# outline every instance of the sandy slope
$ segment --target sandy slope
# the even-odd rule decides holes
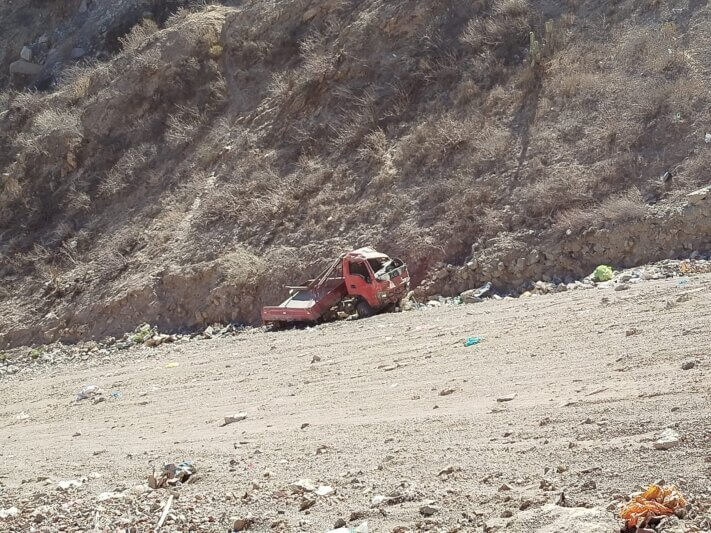
[[[200,474],[195,483],[179,487],[163,531],[225,531],[235,517],[254,515],[253,530],[324,531],[356,512],[351,527],[367,519],[371,531],[430,529],[434,531],[481,531],[483,526],[517,531],[559,531],[570,511],[548,506],[563,492],[572,505],[600,508],[582,512],[589,531],[612,531],[617,522],[605,508],[617,498],[662,477],[693,498],[697,514],[709,505],[711,286],[711,276],[704,274],[680,288],[674,280],[637,284],[627,291],[593,290],[381,316],[361,321],[347,321],[305,330],[247,334],[231,339],[211,340],[133,351],[118,359],[42,369],[35,374],[6,377],[0,383],[0,509],[17,505],[20,517],[0,521],[0,530],[29,530],[33,510],[44,517],[33,526],[51,531],[117,530],[133,523],[140,532],[155,526],[168,493],[165,489],[137,495],[132,487],[145,482],[152,465],[189,458],[196,462]],[[302,498],[287,488],[300,477],[335,488],[335,495],[319,497],[308,511],[299,511]],[[652,449],[653,438],[666,426],[673,426],[683,437],[682,445],[666,452]],[[105,388],[106,402],[71,402],[80,386],[93,383]],[[55,481],[90,476],[80,488],[59,492]],[[95,503],[98,493],[127,489],[122,499]],[[220,428],[222,417],[244,410],[246,420]],[[371,507],[372,497],[392,494],[401,502]],[[417,510],[430,499],[440,509],[427,520]],[[483,343],[465,349],[462,340],[469,335],[482,335]],[[681,522],[683,528],[703,524],[699,516]],[[689,358],[698,361],[690,371],[680,367]],[[497,402],[497,398],[516,393],[512,402]],[[437,475],[451,465],[453,473]],[[30,416],[18,421],[20,411]]]

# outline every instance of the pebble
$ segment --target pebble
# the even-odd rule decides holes
[[[425,504],[419,508],[419,512],[424,516],[431,516],[438,512],[439,508],[433,505],[429,504]]]
[[[667,428],[661,432],[658,439],[654,442],[653,447],[659,450],[667,450],[677,446],[680,444],[680,436],[677,432],[670,428]]]
[[[507,402],[514,400],[516,398],[516,394],[512,394],[510,395],[502,396],[497,398],[496,401],[500,403]]]
[[[689,370],[694,368],[696,364],[697,363],[693,360],[689,360],[684,362],[683,362],[681,366],[682,370]]]
[[[444,389],[439,392],[439,396],[447,396],[453,394],[455,391],[455,389]]]
[[[224,417],[224,422],[222,425],[224,426],[241,421],[245,420],[247,418],[247,414],[245,413],[240,413],[233,415]]]

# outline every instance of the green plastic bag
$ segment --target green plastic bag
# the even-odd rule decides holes
[[[596,267],[593,273],[593,277],[594,281],[598,282],[602,282],[611,280],[613,276],[613,270],[611,266],[605,265],[600,265]]]

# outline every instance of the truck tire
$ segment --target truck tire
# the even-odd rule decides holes
[[[367,301],[361,300],[356,307],[356,311],[359,318],[367,318],[372,316],[375,314],[375,310],[369,305]]]

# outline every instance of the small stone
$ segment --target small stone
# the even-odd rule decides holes
[[[224,426],[241,421],[245,420],[247,418],[247,414],[245,413],[240,413],[233,415],[224,417],[224,423],[221,425]]]
[[[565,465],[558,465],[556,469],[557,472],[559,473],[563,473],[567,471],[568,471],[568,467]]]
[[[72,49],[71,53],[71,57],[74,59],[79,59],[85,55],[86,55],[86,51],[82,48],[80,47],[76,47]]]
[[[17,74],[29,76],[34,76],[40,73],[42,69],[41,65],[29,62],[22,59],[12,62],[9,66],[9,70],[11,74]]]
[[[310,426],[310,424],[305,422],[301,424],[300,429],[304,429]]]
[[[317,355],[315,355],[312,357],[311,364],[314,364],[322,361],[321,357]]]
[[[78,437],[82,435],[81,432],[76,432],[71,436],[74,437]]]
[[[582,490],[595,490],[597,487],[596,482],[593,480],[589,480],[584,483],[581,487]]]
[[[514,394],[503,396],[497,398],[496,401],[500,403],[512,401],[516,398],[516,394],[514,392]]]
[[[28,62],[32,60],[32,49],[27,46],[23,46],[20,53],[20,58]]]
[[[347,524],[347,522],[342,518],[338,518],[340,519],[337,519],[334,525],[334,529],[344,528]]]
[[[455,389],[444,389],[439,392],[439,396],[447,396],[453,394],[455,391]]]
[[[523,501],[522,501],[519,507],[519,510],[523,511],[527,509],[533,505],[533,502],[530,500],[525,500]]]
[[[677,432],[670,428],[667,428],[661,432],[660,436],[653,444],[653,448],[660,450],[667,450],[677,446],[680,444],[680,436]]]
[[[630,285],[627,283],[618,283],[614,288],[615,291],[622,291],[630,289]]]
[[[421,514],[424,516],[431,516],[438,512],[439,508],[435,506],[428,504],[424,505],[419,508],[420,515]]]
[[[711,186],[707,186],[687,194],[687,199],[691,205],[699,205],[703,203],[706,199],[711,199]]]
[[[694,368],[696,364],[697,363],[693,360],[689,360],[684,362],[683,362],[681,366],[682,370],[689,370]]]
[[[243,531],[248,530],[252,523],[252,518],[240,518],[235,520],[233,524],[233,531]]]
[[[314,499],[310,498],[303,498],[300,503],[299,507],[300,511],[304,511],[312,507],[316,502]]]
[[[450,475],[456,471],[460,471],[462,469],[461,468],[453,466],[454,465],[449,465],[438,473],[438,476],[446,475]]]
[[[513,516],[513,514],[511,510],[504,510],[501,515],[501,518],[509,518]]]
[[[511,488],[508,484],[504,483],[498,489],[499,492],[508,491],[512,490],[511,489]]]
[[[376,507],[380,505],[385,502],[386,498],[385,496],[381,495],[375,495],[371,500],[371,506]]]
[[[294,492],[312,492],[317,489],[313,481],[309,479],[300,479],[290,485],[290,489]]]

